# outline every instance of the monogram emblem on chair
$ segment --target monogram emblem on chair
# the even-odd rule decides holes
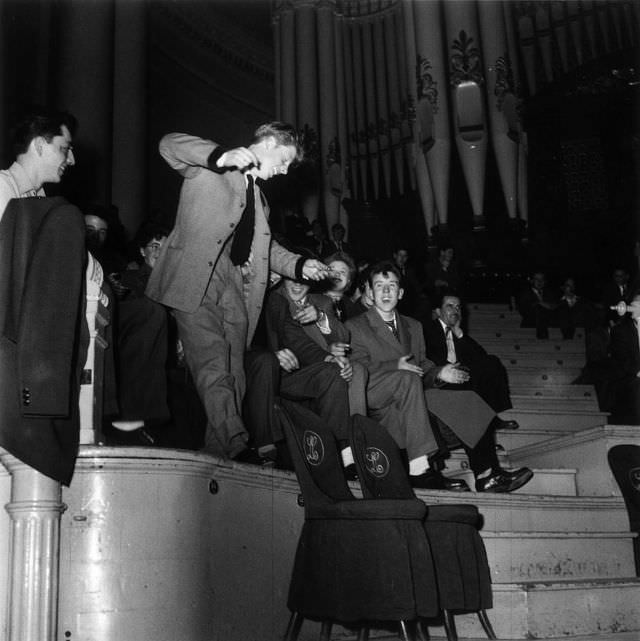
[[[388,474],[390,467],[389,459],[384,452],[377,448],[373,447],[368,447],[365,451],[365,468],[368,473],[377,478],[383,478]]]
[[[631,485],[635,490],[640,492],[640,467],[636,467],[629,470],[629,480]]]
[[[317,433],[310,430],[305,430],[303,438],[303,446],[306,459],[309,464],[315,466],[320,465],[324,459],[324,445],[321,438]]]

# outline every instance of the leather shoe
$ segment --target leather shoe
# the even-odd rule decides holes
[[[243,450],[231,459],[237,462],[254,465],[265,466],[273,466],[273,460],[260,456],[256,450],[252,448],[247,448]]]
[[[492,472],[489,476],[476,480],[476,492],[506,493],[511,492],[523,486],[533,477],[533,472],[527,467],[511,471],[499,469]]]
[[[410,475],[411,486],[417,489],[430,489],[445,490],[459,492],[466,492],[471,490],[465,481],[461,479],[448,478],[438,472],[432,470],[428,470],[424,473],[419,475]]]
[[[515,430],[519,428],[518,422],[514,420],[505,420],[500,418],[496,416],[494,420],[494,430]]]

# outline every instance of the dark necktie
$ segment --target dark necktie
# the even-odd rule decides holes
[[[343,304],[341,300],[335,300],[333,301],[334,311],[338,320],[342,321],[343,319],[344,313]]]
[[[246,198],[246,205],[233,237],[230,252],[230,259],[234,265],[242,265],[248,260],[254,233],[255,221],[255,205],[253,176],[247,175],[248,180]]]
[[[388,321],[383,321],[385,322],[393,334],[396,339],[399,340],[399,337],[395,322],[394,320]]]

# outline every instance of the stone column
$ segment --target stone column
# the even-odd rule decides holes
[[[113,86],[113,132],[111,168],[112,181],[111,192],[111,201],[119,208],[120,218],[131,238],[147,215],[145,198],[147,122],[146,95],[146,21],[145,13],[146,3],[137,1],[131,2],[118,1],[115,6]]]
[[[60,518],[66,506],[61,502],[61,487],[59,483],[43,475],[5,451],[0,449],[0,460],[12,476],[11,500],[5,507],[11,519],[11,533],[9,566],[10,570],[7,633],[7,641],[57,641],[57,625]]]
[[[74,142],[76,165],[69,177],[73,184],[69,186],[79,199],[109,203],[111,195],[112,110],[113,94],[113,34],[114,0],[68,0],[59,5],[59,29],[58,38],[60,54],[57,66],[56,103],[74,114],[78,120],[79,126]]]

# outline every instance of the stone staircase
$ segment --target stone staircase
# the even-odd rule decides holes
[[[534,330],[519,328],[519,316],[505,305],[473,303],[469,310],[469,333],[489,351],[501,358],[509,374],[513,406],[508,415],[520,423],[519,430],[497,432],[497,442],[505,449],[499,454],[505,467],[529,466],[536,472],[532,482],[510,495],[456,495],[456,501],[476,503],[484,517],[483,535],[492,569],[495,606],[489,614],[499,639],[579,639],[640,639],[640,580],[635,575],[632,535],[624,503],[607,463],[607,451],[618,443],[640,443],[640,426],[607,425],[607,414],[600,411],[593,386],[572,384],[584,364],[584,337],[580,330],[572,340],[562,340],[558,330],[551,329],[549,340],[535,340]],[[447,462],[447,474],[473,481],[465,455],[455,451]],[[473,616],[457,616],[459,637],[473,640],[484,636]],[[423,494],[424,501],[434,502],[433,493]],[[446,493],[436,501],[452,501]]]

